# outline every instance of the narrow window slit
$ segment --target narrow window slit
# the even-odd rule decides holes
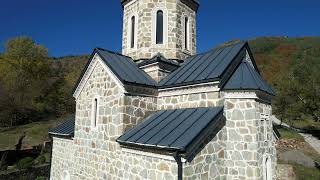
[[[163,44],[163,11],[159,10],[158,12],[157,10],[156,23],[156,44]]]

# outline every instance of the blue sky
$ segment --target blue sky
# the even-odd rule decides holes
[[[0,52],[4,51],[4,44],[7,39],[22,35],[31,37],[38,43],[43,45],[49,49],[49,54],[56,57],[67,55],[89,54],[94,47],[101,47],[115,51],[121,52],[122,20],[122,9],[120,4],[120,0],[26,0],[6,0],[1,2],[0,11]],[[269,0],[265,1],[255,0],[226,0],[222,1],[214,0],[200,0],[200,8],[198,14],[197,28],[198,36],[198,52],[202,52],[212,48],[221,43],[234,39],[251,39],[260,36],[287,36],[291,37],[302,36],[320,36],[320,0]]]

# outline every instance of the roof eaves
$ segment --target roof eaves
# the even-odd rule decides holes
[[[162,85],[158,86],[159,89],[174,88],[182,87],[183,86],[187,86],[200,84],[212,82],[220,81],[220,78],[211,78],[213,79],[208,79],[195,81],[185,82],[177,84]]]
[[[70,134],[58,133],[49,132],[48,134],[53,137],[60,137],[69,138],[73,138],[74,136],[74,134]]]
[[[249,65],[248,66],[247,62],[244,62],[246,66],[251,74],[251,75],[254,79],[256,84],[257,84],[258,88],[258,90],[265,92],[273,96],[275,96],[275,93],[268,83],[266,82],[258,72]],[[253,71],[255,72],[252,72]],[[255,73],[257,74],[254,74]]]
[[[135,147],[143,149],[147,149],[145,148],[152,150],[166,151],[171,152],[177,152],[177,151],[181,153],[183,153],[183,150],[178,148],[173,147],[169,147],[156,145],[148,144],[144,144],[132,142],[124,141],[119,140],[119,138],[115,141],[117,142],[121,145],[123,146],[130,147]]]
[[[226,91],[240,91],[238,90],[245,91],[260,91],[272,96],[276,96],[275,95],[267,91],[260,88],[224,88],[221,90]]]

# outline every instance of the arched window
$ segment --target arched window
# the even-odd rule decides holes
[[[185,41],[184,39],[185,45],[185,49],[187,49],[188,51],[189,47],[189,43],[188,45],[189,41],[189,21],[188,17],[185,17],[184,22],[185,29],[184,30],[184,35]]]
[[[164,35],[163,31],[164,27],[163,29],[164,23],[163,12],[164,11],[160,10],[158,12],[157,10],[156,19],[156,44],[163,44],[163,33]]]
[[[135,44],[135,20],[136,22],[135,16],[132,16],[131,19],[131,32],[130,37],[131,35],[130,40],[130,47],[133,48],[134,48]]]

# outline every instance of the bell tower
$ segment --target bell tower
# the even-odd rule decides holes
[[[123,26],[122,49],[123,54],[131,57],[135,60],[146,60],[151,58],[160,53],[164,58],[172,60],[183,60],[189,56],[196,54],[196,15],[199,5],[198,0],[120,0],[124,10],[123,19]]]

